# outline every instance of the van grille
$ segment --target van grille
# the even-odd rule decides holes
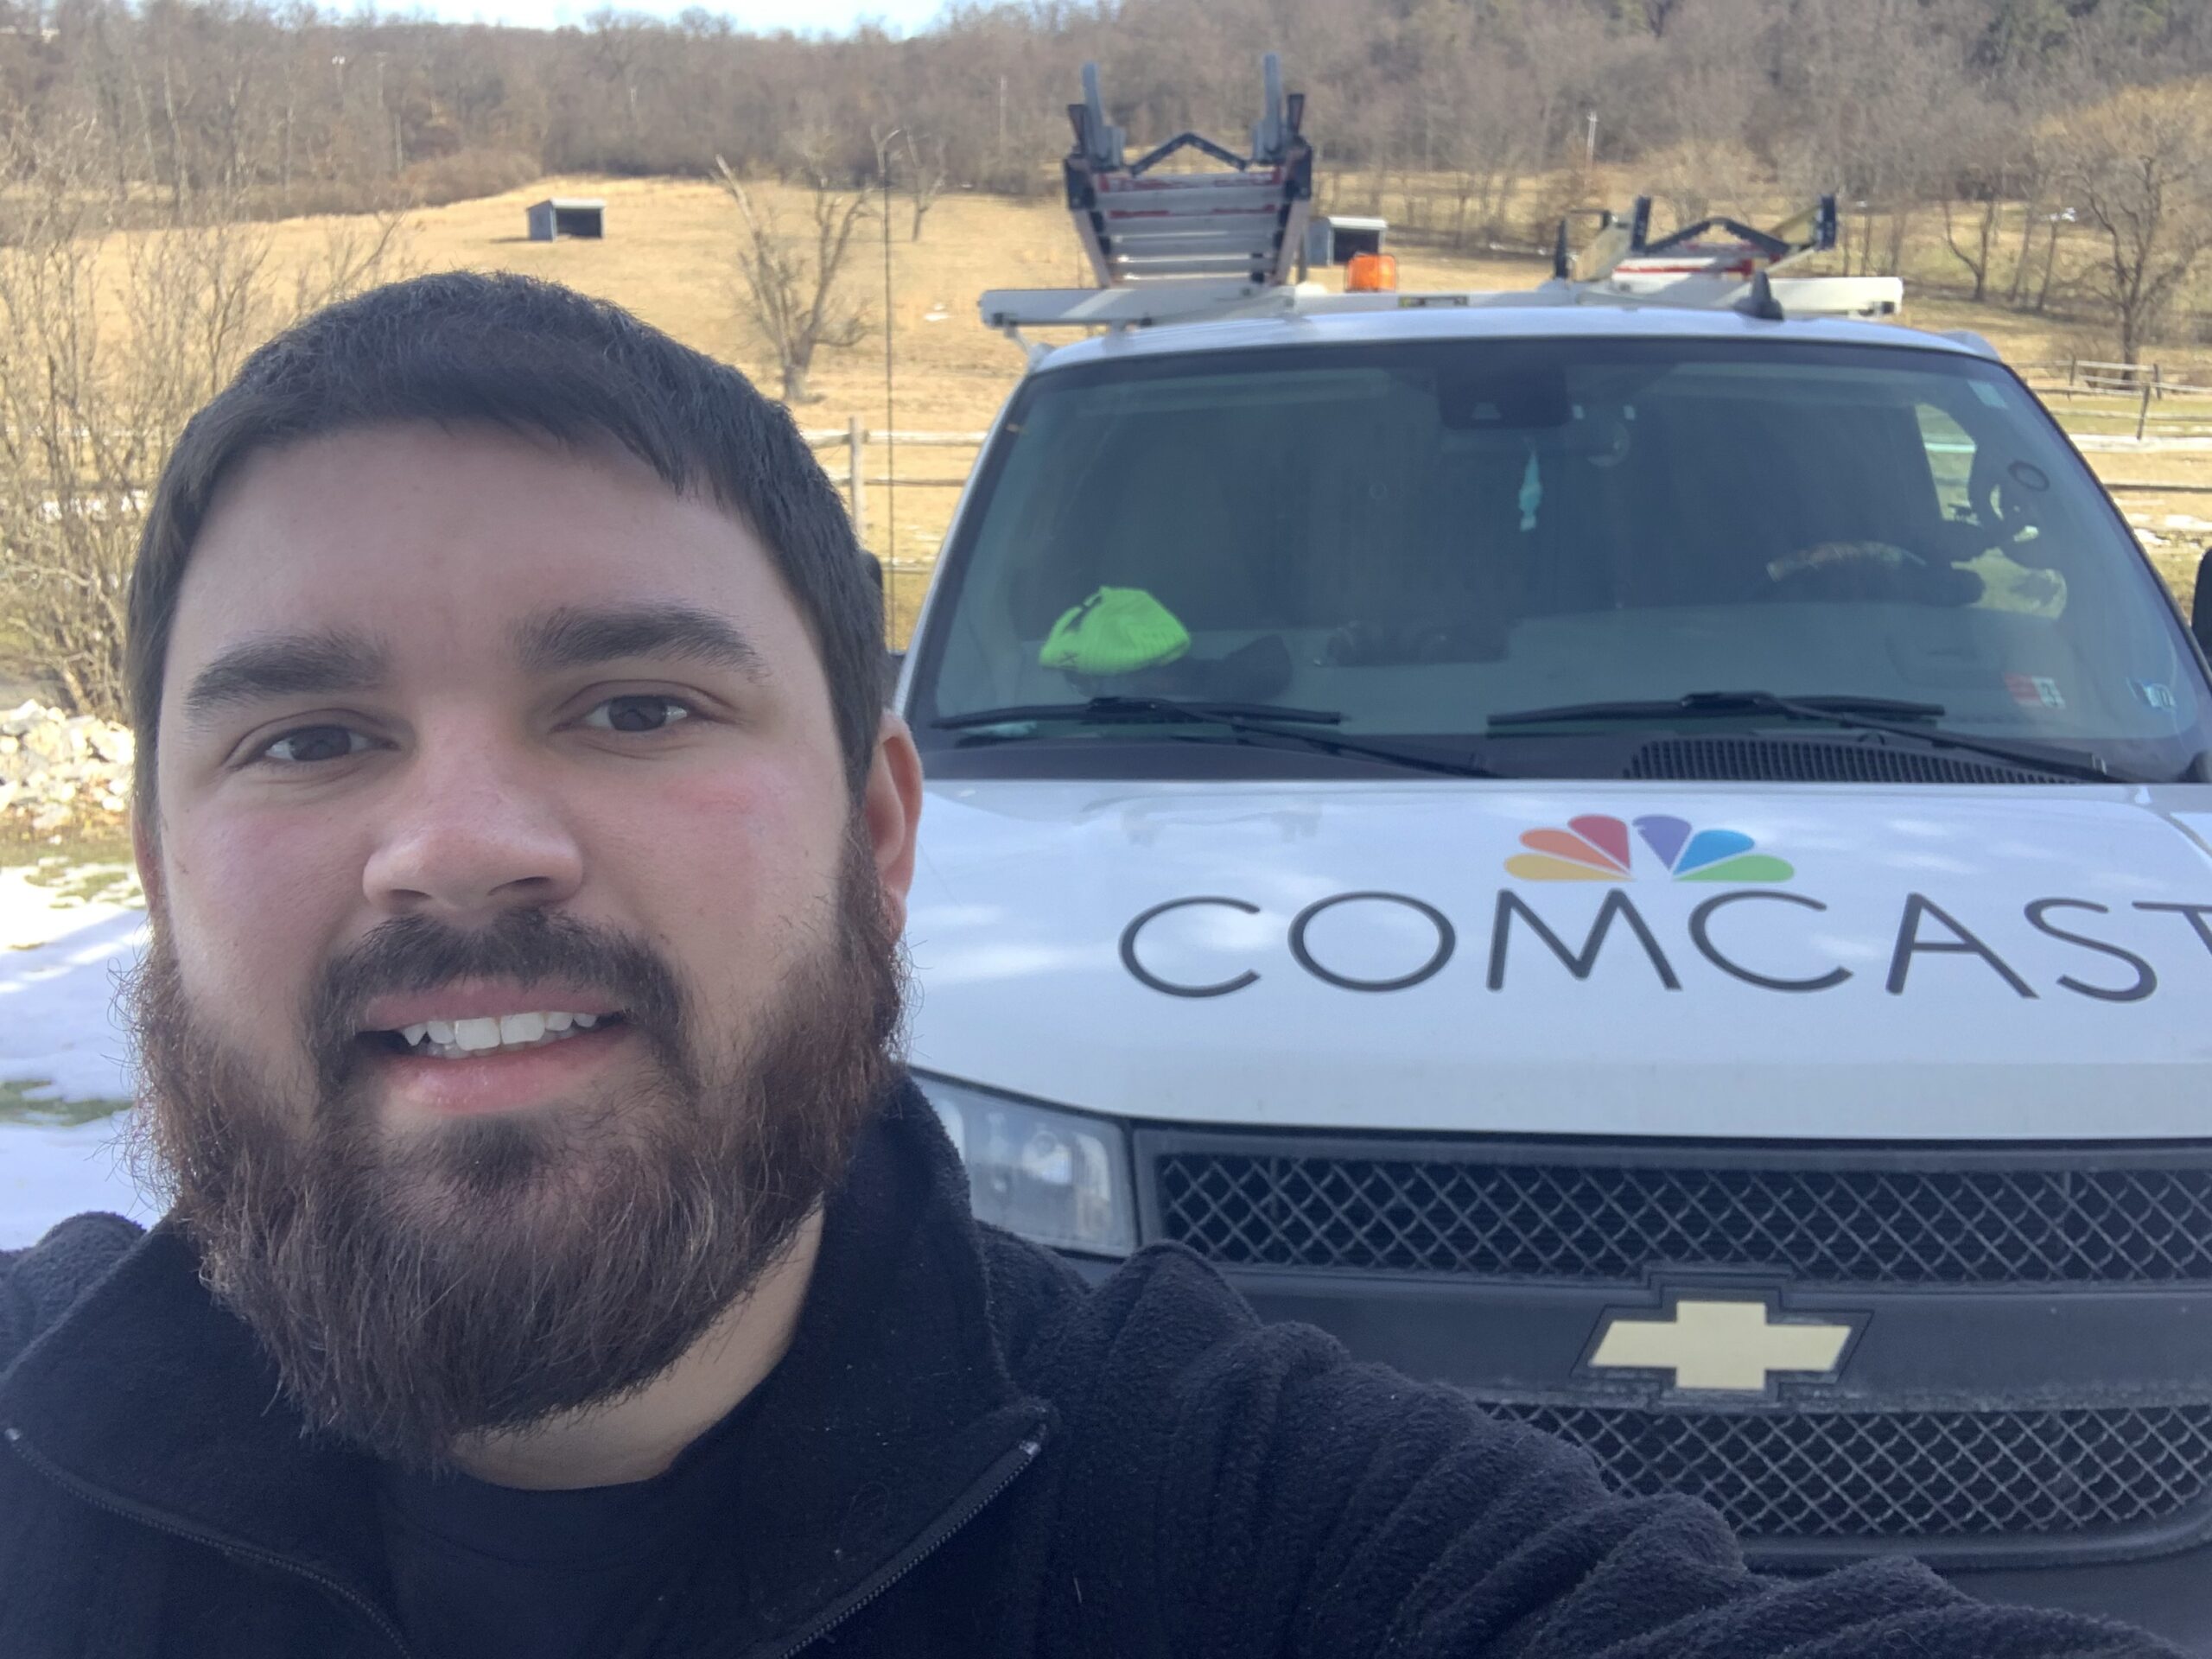
[[[2145,1527],[2174,1521],[2203,1503],[2212,1479],[2212,1405],[1967,1411],[1727,1413],[1656,1411],[1619,1407],[1485,1402],[1485,1408],[1586,1446],[1615,1486],[1637,1496],[1681,1492],[1713,1503],[1745,1539],[1900,1540],[2022,1537]]]
[[[1637,1281],[1652,1264],[1777,1268],[1804,1281],[1900,1284],[2126,1283],[2212,1279],[2212,1170],[2188,1167],[1957,1167],[1933,1170],[1481,1162],[1325,1155],[1274,1156],[1210,1150],[1162,1152],[1154,1165],[1158,1233],[1224,1265],[1617,1281]]]

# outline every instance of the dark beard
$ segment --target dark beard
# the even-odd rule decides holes
[[[208,1287],[257,1334],[308,1425],[410,1467],[445,1468],[462,1436],[526,1428],[559,1413],[626,1398],[657,1378],[777,1262],[812,1209],[841,1176],[859,1133],[893,1080],[903,972],[868,849],[855,828],[848,838],[830,931],[743,1039],[703,1051],[690,999],[671,970],[643,943],[545,911],[514,911],[472,932],[415,917],[386,923],[329,968],[310,995],[305,1018],[316,1097],[304,1104],[274,1086],[211,1031],[185,988],[175,949],[161,923],[125,995],[137,1037],[144,1154],[177,1197],[171,1213],[199,1248]],[[529,982],[554,977],[602,994],[623,1008],[647,1058],[647,1080],[619,1097],[569,1103],[519,1117],[461,1120],[401,1138],[375,1122],[360,1084],[368,1058],[355,1017],[370,995],[437,988],[462,975]]]

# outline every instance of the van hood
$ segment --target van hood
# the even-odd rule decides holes
[[[1274,1127],[1859,1141],[2102,1141],[2212,1136],[2212,788],[1986,788],[1471,783],[1220,784],[955,780],[930,786],[906,933],[918,979],[911,1056],[917,1069],[1038,1099],[1137,1119]]]

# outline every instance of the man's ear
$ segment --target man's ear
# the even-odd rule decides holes
[[[159,914],[163,909],[165,894],[162,887],[158,839],[151,823],[150,810],[134,808],[131,816],[131,837],[134,859],[140,883],[150,912]]]
[[[904,929],[907,896],[914,869],[916,836],[923,801],[922,766],[908,727],[900,716],[887,711],[883,715],[862,797],[861,810],[888,918],[895,931]]]

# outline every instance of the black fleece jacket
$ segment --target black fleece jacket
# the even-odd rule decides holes
[[[924,1102],[903,1089],[871,1132],[830,1207],[822,1256],[792,1347],[748,1414],[743,1478],[621,1650],[621,1659],[848,1654],[912,1659],[1149,1659],[1154,1656],[1548,1659],[2029,1659],[2171,1654],[2151,1638],[2088,1619],[1974,1605],[1904,1560],[1789,1584],[1751,1576],[1717,1516],[1695,1502],[1610,1497],[1585,1456],[1531,1430],[1492,1421],[1454,1394],[1353,1362],[1316,1330],[1262,1325],[1203,1263],[1171,1248],[1147,1251],[1095,1290],[1049,1255],[969,1219],[963,1172]],[[388,1607],[371,1464],[349,1448],[306,1436],[251,1334],[202,1290],[191,1244],[175,1230],[88,1215],[0,1262],[0,1648],[6,1659],[399,1659],[410,1651]]]

